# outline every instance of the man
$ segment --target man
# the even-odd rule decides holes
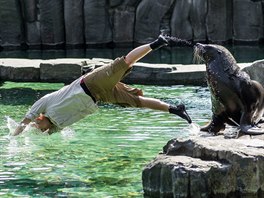
[[[24,118],[16,129],[13,135],[18,135],[24,130],[25,126],[32,122],[34,126],[42,131],[46,131],[50,134],[56,130],[54,129],[61,129],[78,121],[86,116],[95,112],[98,107],[96,102],[101,101],[131,107],[148,108],[171,113],[177,115],[191,123],[192,122],[186,111],[184,105],[172,106],[157,99],[144,97],[142,90],[128,86],[120,81],[132,68],[133,64],[152,51],[167,45],[171,37],[160,35],[157,40],[156,40],[151,43],[140,46],[134,49],[124,57],[117,58],[110,64],[95,69],[91,72],[80,77],[69,85],[65,86],[59,90],[49,94],[36,101],[27,113]]]

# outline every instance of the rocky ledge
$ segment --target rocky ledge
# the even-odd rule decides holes
[[[193,197],[197,198],[202,197],[217,197],[222,198],[229,197],[264,197],[264,135],[251,137],[249,136],[243,136],[238,139],[226,139],[223,135],[215,136],[208,136],[199,135],[184,139],[171,139],[164,147],[162,153],[158,155],[155,159],[146,166],[142,173],[144,196],[153,198],[158,197]]]
[[[28,59],[0,59],[0,81],[31,82],[57,82],[70,83],[84,73],[89,71],[94,68],[99,67],[108,63],[113,60],[107,59],[100,59],[96,58],[92,59],[52,59],[48,60]],[[139,62],[135,64],[131,73],[127,75],[123,82],[130,84],[159,85],[206,85],[205,72],[205,64],[198,65],[196,64],[187,65],[177,64],[151,64]],[[258,81],[264,86],[264,60],[260,60],[253,63],[240,63],[239,66],[243,69],[254,79]]]

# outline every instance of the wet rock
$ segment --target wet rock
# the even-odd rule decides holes
[[[190,138],[182,139],[171,139],[164,147],[163,152],[145,167],[142,174],[143,186],[145,197],[235,197],[260,197],[264,196],[264,136],[259,136],[252,138],[248,136],[244,136],[240,139],[226,139],[221,135],[219,136],[194,136]]]

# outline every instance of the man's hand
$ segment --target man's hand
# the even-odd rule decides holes
[[[24,118],[21,122],[18,127],[17,127],[12,135],[15,136],[20,134],[21,133],[22,133],[26,126],[28,124],[32,121],[31,120],[27,118]]]

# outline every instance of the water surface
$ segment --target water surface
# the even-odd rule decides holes
[[[17,137],[10,137],[5,116],[9,116],[15,122],[19,121],[34,101],[43,95],[64,86],[60,84],[40,83],[16,83],[6,82],[0,90],[0,197],[92,197],[96,198],[105,197],[143,197],[142,190],[141,173],[145,165],[151,161],[162,149],[165,144],[172,138],[188,137],[191,133],[189,125],[184,120],[169,114],[152,110],[131,108],[123,108],[113,105],[100,104],[99,111],[76,123],[62,132],[48,136],[32,131]],[[204,124],[210,117],[210,99],[208,89],[201,87],[172,86],[168,87],[150,86],[136,86],[143,89],[146,96],[158,98],[172,104],[178,104],[182,102],[186,105],[189,113],[195,123]]]
[[[15,50],[11,51],[4,51],[0,52],[0,58],[18,58],[41,59],[46,59],[69,58],[101,58],[114,59],[118,57],[126,55],[133,48],[116,48],[112,49],[108,48],[104,48],[100,49],[81,49],[59,50],[31,50],[19,51]],[[150,53],[139,61],[143,62],[152,63],[175,64],[193,64],[193,47],[174,47],[172,48],[163,48],[159,50]],[[225,47],[230,51],[239,63],[252,62],[256,60],[264,59],[264,45],[255,46],[243,45],[226,45]]]

